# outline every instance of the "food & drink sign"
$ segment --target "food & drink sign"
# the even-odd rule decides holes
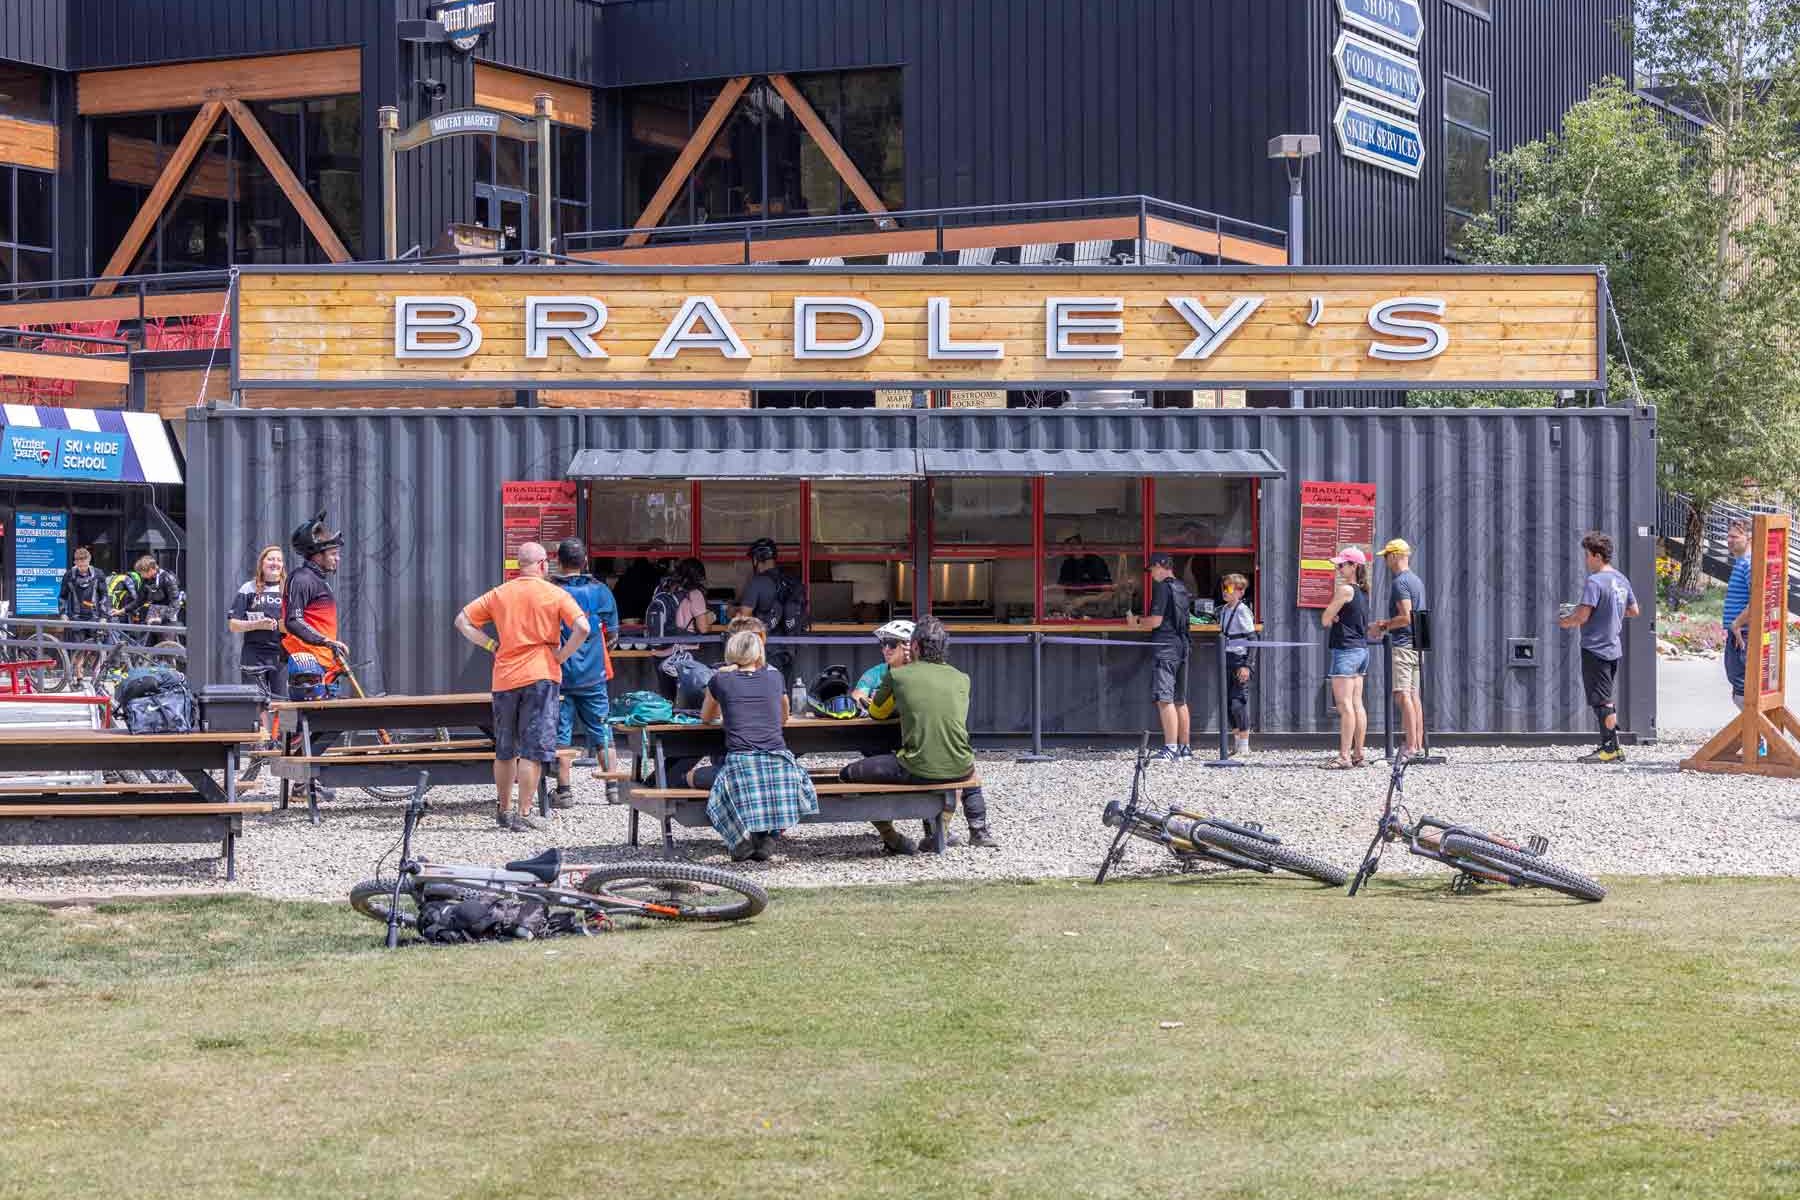
[[[1357,546],[1372,555],[1375,530],[1376,485],[1366,482],[1308,482],[1300,484],[1300,550],[1298,607],[1326,609],[1333,598],[1335,568],[1330,560],[1347,546]]]

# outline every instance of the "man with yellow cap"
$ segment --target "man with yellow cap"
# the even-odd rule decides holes
[[[1370,633],[1385,633],[1391,650],[1391,688],[1404,730],[1404,754],[1409,757],[1423,754],[1423,715],[1419,691],[1420,658],[1412,634],[1413,615],[1424,607],[1425,591],[1422,581],[1410,568],[1412,549],[1406,541],[1395,537],[1382,546],[1381,555],[1389,573],[1389,617],[1372,623]]]

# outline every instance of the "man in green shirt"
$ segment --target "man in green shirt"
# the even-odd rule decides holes
[[[879,712],[892,703],[901,721],[902,746],[898,753],[866,757],[843,767],[839,777],[846,782],[917,784],[954,782],[972,776],[975,764],[967,729],[970,683],[968,676],[945,662],[948,634],[941,621],[927,615],[914,628],[910,662],[891,668],[871,699],[871,712]],[[961,792],[972,847],[996,847],[998,843],[988,826],[982,788],[974,787]],[[892,851],[896,848],[883,830],[884,841]]]

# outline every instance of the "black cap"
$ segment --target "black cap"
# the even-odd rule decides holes
[[[570,569],[583,569],[587,563],[586,545],[578,537],[570,537],[562,540],[557,547],[557,557],[559,566]]]
[[[1159,551],[1152,554],[1149,559],[1149,565],[1153,567],[1156,566],[1173,567],[1174,563],[1172,555],[1167,552]]]

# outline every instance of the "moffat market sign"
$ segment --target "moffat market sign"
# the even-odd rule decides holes
[[[235,382],[244,387],[804,387],[1065,386],[1200,388],[1304,385],[1345,387],[1603,387],[1602,277],[1594,269],[1256,270],[1206,269],[1126,272],[712,269],[704,271],[568,268],[244,270],[240,282]]]

